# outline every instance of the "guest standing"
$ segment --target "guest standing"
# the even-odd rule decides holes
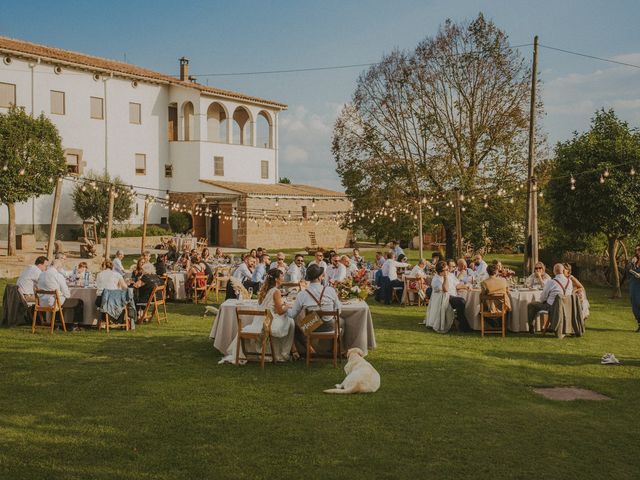
[[[636,245],[635,254],[629,265],[630,281],[630,297],[633,313],[638,325],[636,332],[640,333],[640,244]]]

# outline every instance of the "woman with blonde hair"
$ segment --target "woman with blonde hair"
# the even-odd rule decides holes
[[[551,278],[546,272],[544,263],[538,261],[534,266],[534,272],[527,278],[525,283],[527,287],[532,288],[538,288],[542,289],[547,281],[551,280]]]
[[[573,292],[579,297],[581,304],[582,320],[585,320],[589,315],[589,308],[590,306],[586,295],[586,291],[584,287],[581,283],[576,277],[572,275],[572,266],[568,263],[563,263],[564,270],[564,274],[567,278],[571,280],[573,287]]]

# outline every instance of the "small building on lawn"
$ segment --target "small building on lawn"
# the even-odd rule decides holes
[[[343,215],[351,210],[351,203],[344,193],[306,185],[277,183],[265,184],[208,180],[200,180],[201,191],[186,193],[170,193],[170,202],[176,207],[192,212],[194,236],[209,238],[210,244],[238,248],[256,248],[260,246],[271,249],[285,248],[322,247],[326,249],[341,248],[350,245],[351,232],[341,227]]]

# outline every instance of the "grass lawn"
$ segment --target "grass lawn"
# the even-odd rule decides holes
[[[221,356],[208,338],[212,317],[202,318],[203,306],[169,304],[170,324],[146,325],[131,333],[89,331],[32,335],[27,328],[0,329],[0,479],[194,479],[261,478],[562,479],[640,479],[638,410],[640,406],[640,340],[626,298],[610,301],[607,290],[590,288],[591,314],[585,338],[562,339],[521,334],[481,339],[478,334],[435,334],[418,325],[424,314],[423,308],[371,305],[378,346],[368,357],[382,376],[381,390],[373,395],[331,396],[321,393],[345,377],[342,371],[323,363],[306,370],[303,363],[267,365],[263,373],[255,363],[242,367],[216,364]],[[535,395],[531,386],[583,386],[612,397],[606,402],[551,402]],[[604,352],[614,352],[623,366],[601,366],[598,361]],[[0,279],[0,298],[6,280]]]

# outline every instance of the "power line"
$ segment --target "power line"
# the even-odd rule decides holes
[[[640,69],[640,65],[637,65],[619,61],[600,57],[592,55],[581,53],[559,48],[545,45],[539,44],[541,47],[552,50],[583,57],[597,60],[610,63],[631,67]]]

